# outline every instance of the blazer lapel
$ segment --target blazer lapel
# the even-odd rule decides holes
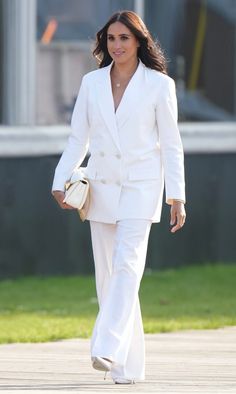
[[[101,69],[102,72],[100,78],[96,82],[96,86],[97,98],[99,105],[100,110],[104,120],[107,126],[118,149],[121,150],[119,138],[119,129],[125,124],[129,117],[133,115],[137,106],[140,106],[140,102],[146,97],[140,96],[140,92],[144,92],[145,88],[145,67],[139,59],[139,64],[136,71],[130,81],[124,93],[116,112],[114,108],[114,103],[111,84],[110,72],[113,62],[108,66]]]
[[[110,72],[112,66],[112,62],[111,64],[103,69],[103,73],[100,78],[96,83],[97,98],[99,105],[100,110],[106,124],[112,136],[115,143],[120,151],[120,145],[118,132],[116,115],[114,109],[114,102],[113,98],[111,85]]]
[[[124,125],[130,116],[134,115],[135,110],[140,103],[144,97],[140,96],[140,92],[144,92],[145,84],[145,67],[140,60],[136,71],[127,86],[116,112],[117,125],[119,129]]]

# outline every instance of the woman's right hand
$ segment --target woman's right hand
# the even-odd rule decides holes
[[[76,209],[64,202],[63,201],[65,197],[65,193],[62,191],[58,191],[56,190],[52,192],[52,194],[55,199],[59,205],[62,209]]]

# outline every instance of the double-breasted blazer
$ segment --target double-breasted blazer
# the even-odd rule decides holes
[[[185,200],[184,163],[183,149],[177,122],[178,115],[176,93],[174,80],[165,74],[148,68],[139,59],[139,64],[126,89],[117,110],[115,112],[111,83],[110,72],[112,65],[87,73],[83,78],[71,119],[71,132],[66,147],[56,168],[52,190],[64,190],[65,184],[70,178],[73,170],[81,165],[88,151],[90,155],[85,173],[90,182],[90,204],[87,219],[107,223],[114,223],[120,219],[135,218],[149,219],[153,222],[160,222],[164,185],[165,183],[166,203],[172,204],[173,199]]]

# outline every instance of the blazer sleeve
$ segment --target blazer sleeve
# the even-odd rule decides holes
[[[86,82],[85,77],[83,77],[79,92],[76,101],[72,114],[71,121],[71,132],[67,142],[66,146],[55,170],[55,173],[53,181],[52,190],[58,190],[65,191],[65,184],[70,178],[72,174],[73,170],[81,165],[88,151],[89,141],[89,126],[87,106],[87,102],[88,98]]]
[[[178,113],[176,92],[175,83],[173,79],[168,76],[165,77],[159,93],[156,109],[156,118],[158,129],[162,163],[164,172],[166,203],[171,205],[174,199],[181,200],[185,203],[185,185],[184,162],[184,156],[182,143],[178,126]]]

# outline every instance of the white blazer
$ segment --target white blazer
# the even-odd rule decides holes
[[[148,68],[140,61],[138,67],[127,87],[118,108],[115,113],[111,84],[110,73],[112,64],[103,68],[87,73],[83,78],[72,116],[71,124],[72,130],[66,147],[56,168],[52,190],[64,190],[65,183],[71,177],[72,171],[82,163],[89,149],[91,155],[86,168],[86,175],[90,182],[90,207],[88,212],[87,219],[107,223],[114,223],[118,220],[132,218],[149,219],[153,222],[160,222],[164,184],[166,193],[166,203],[172,204],[173,199],[185,200],[184,164],[183,149],[177,122],[178,113],[174,79],[162,73]]]

